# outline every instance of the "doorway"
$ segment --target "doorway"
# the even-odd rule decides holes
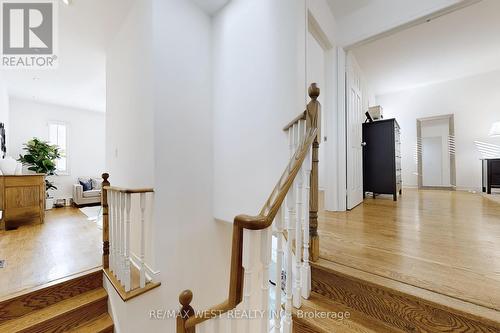
[[[321,123],[320,133],[322,133],[321,142],[319,149],[319,176],[319,188],[324,191],[326,187],[326,174],[325,157],[326,143],[324,139],[326,137],[325,122],[328,105],[325,102],[329,92],[326,88],[326,71],[327,49],[325,45],[326,44],[316,31],[309,27],[307,35],[307,67],[306,74],[308,83],[317,83],[321,90],[318,100],[322,106]]]
[[[456,186],[455,146],[454,115],[442,115],[440,116],[417,119],[417,137],[418,147],[417,151],[418,165],[418,187],[421,189],[437,189],[454,190]]]
[[[343,206],[345,210],[345,205],[339,204],[339,198],[345,197],[345,193],[341,193],[338,183],[339,172],[337,163],[339,151],[338,150],[338,133],[337,129],[338,125],[337,104],[337,48],[334,46],[331,32],[327,24],[322,20],[323,25],[316,19],[312,12],[307,11],[306,22],[306,27],[304,36],[305,46],[305,68],[303,86],[305,94],[304,102],[308,100],[307,93],[307,89],[310,83],[316,82],[322,91],[318,99],[321,104],[321,139],[319,151],[319,187],[324,195],[324,209],[334,211]]]

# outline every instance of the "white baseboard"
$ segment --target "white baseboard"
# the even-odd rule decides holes
[[[458,186],[455,188],[457,192],[458,191],[471,192],[471,193],[476,192],[480,192],[483,190],[479,187],[470,187]],[[405,184],[404,186],[403,184],[403,189],[418,189],[418,185],[411,185]]]

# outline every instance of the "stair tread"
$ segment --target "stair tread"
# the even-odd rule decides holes
[[[47,321],[79,308],[107,298],[107,291],[103,288],[99,288],[73,297],[59,302],[42,309],[34,311],[21,317],[7,321],[0,325],[0,332],[14,332],[23,330],[33,326]]]
[[[91,321],[85,323],[68,332],[75,333],[96,333],[105,332],[113,328],[114,324],[112,319],[107,312]]]
[[[341,304],[332,301],[325,297],[313,292],[308,300],[302,300],[302,305],[300,309],[293,309],[294,322],[298,321],[306,325],[312,332],[325,333],[335,332],[336,333],[378,333],[382,332],[393,333],[398,333],[402,331],[393,329],[378,321],[364,315]],[[299,311],[311,314],[318,313],[318,316],[310,317],[305,315],[300,318],[298,316]],[[339,313],[344,313],[344,318],[340,319]],[[321,316],[327,313],[332,314],[329,316]]]
[[[311,263],[311,266],[337,274],[341,274],[350,278],[379,287],[391,290],[401,295],[409,295],[432,303],[437,304],[482,318],[490,320],[494,322],[500,322],[500,312],[486,307],[468,302],[442,294],[405,283],[396,280],[381,276],[337,263],[321,258],[316,262]]]
[[[103,278],[102,269],[94,269],[53,281],[43,285],[21,291],[17,293],[5,296],[0,299],[0,325],[6,322],[23,316],[30,313],[47,307],[67,299],[71,298],[89,291],[102,288],[103,284]]]
[[[460,331],[491,332],[500,332],[500,312],[431,291],[407,284],[398,281],[327,260],[321,259],[311,264],[312,276],[312,291],[333,302],[339,303],[368,317],[403,331],[441,332]]]

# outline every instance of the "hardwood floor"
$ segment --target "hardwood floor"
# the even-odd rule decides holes
[[[319,223],[321,258],[337,263],[475,304],[500,311],[500,204],[477,194],[462,192],[405,190],[399,202],[393,202],[392,197],[372,199],[368,198],[359,206],[349,212],[321,212]]]
[[[44,224],[23,226],[16,230],[6,231],[0,231],[0,259],[6,259],[6,266],[0,269],[0,298],[19,291],[37,286],[100,266],[102,249],[102,230],[98,229],[95,222],[88,221],[86,216],[76,208],[68,207],[47,211]]]

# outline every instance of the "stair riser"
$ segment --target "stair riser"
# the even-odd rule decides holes
[[[402,293],[332,271],[312,266],[312,291],[383,322],[405,332],[434,332],[438,333],[447,332],[469,332],[494,333],[500,331],[500,323],[495,323],[485,319],[477,318],[465,313],[461,313],[407,294]]]
[[[22,333],[38,333],[42,332],[47,333],[60,333],[65,332],[97,317],[107,312],[107,298],[104,298],[98,301],[73,310],[57,317],[51,319],[22,331]]]
[[[1,302],[0,303],[0,324],[6,321],[20,317],[33,311],[38,310],[59,302],[95,289],[101,288],[103,284],[103,275],[101,270],[97,272],[73,279],[45,288],[38,290]]]

